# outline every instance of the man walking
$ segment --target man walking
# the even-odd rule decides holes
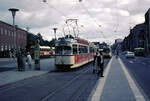
[[[99,70],[97,74],[99,75],[99,73],[101,77],[105,77],[103,75],[104,68],[103,70],[104,65],[104,61],[103,57],[102,52],[99,52],[99,55],[97,57],[97,64],[99,68]]]
[[[97,63],[97,59],[98,53],[96,53],[95,57],[94,55],[93,67],[93,74],[97,72],[98,68]]]
[[[22,55],[20,51],[17,53],[17,59],[18,67],[18,71],[22,71],[23,69],[23,64]]]

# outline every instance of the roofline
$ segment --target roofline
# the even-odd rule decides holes
[[[0,21],[2,23],[8,25],[12,27],[14,26],[12,25],[7,23],[1,20]],[[18,27],[17,28],[17,29],[27,32],[27,31]]]

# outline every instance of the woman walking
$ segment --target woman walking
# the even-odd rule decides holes
[[[27,52],[27,62],[30,69],[32,68],[32,60],[31,56],[29,52]]]

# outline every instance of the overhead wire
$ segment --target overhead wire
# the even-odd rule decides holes
[[[85,9],[85,10],[89,16],[97,26],[97,28],[100,30],[96,33],[101,33],[104,39],[105,38],[106,38],[102,31],[101,32],[100,26],[91,14],[85,5],[81,2],[80,3],[83,9]]]
[[[47,0],[43,0],[43,3],[47,4],[48,7],[52,8],[59,13],[64,17],[67,19],[67,18],[66,14],[61,11],[49,3],[48,4]]]
[[[93,21],[97,26],[99,30],[100,31],[96,33],[101,33],[104,39],[105,38],[106,38],[102,31],[100,30],[102,29],[99,29],[100,26],[90,13],[89,10],[80,2],[84,2],[81,0],[78,1],[81,3],[83,9],[84,8],[85,9],[87,13]],[[59,13],[64,17],[67,19],[68,19],[68,18],[65,13],[64,13],[49,3],[48,4],[47,0],[43,0],[44,3],[47,4],[48,7],[52,8]],[[70,31],[69,32],[70,34]]]

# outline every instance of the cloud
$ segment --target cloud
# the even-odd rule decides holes
[[[124,10],[119,10],[119,14],[122,16],[130,16],[130,13],[128,11]]]
[[[150,0],[94,0],[96,1],[90,0],[82,0],[82,2],[78,2],[78,0],[47,0],[47,3],[44,3],[43,0],[23,0],[25,1],[17,0],[1,0],[0,3],[0,20],[4,21],[10,24],[12,24],[12,18],[11,14],[8,10],[9,8],[14,7],[18,8],[20,10],[16,15],[16,24],[22,28],[30,27],[31,31],[36,34],[40,31],[44,38],[50,40],[54,37],[52,28],[54,27],[58,27],[58,31],[57,35],[62,37],[63,33],[63,28],[66,28],[66,33],[68,32],[65,23],[66,19],[71,18],[77,18],[81,37],[86,38],[88,37],[88,40],[95,41],[102,41],[113,42],[115,38],[124,38],[124,36],[128,35],[129,31],[129,27],[139,23],[142,23],[144,20],[144,15],[148,9],[150,4]],[[82,27],[80,26],[83,25]]]

